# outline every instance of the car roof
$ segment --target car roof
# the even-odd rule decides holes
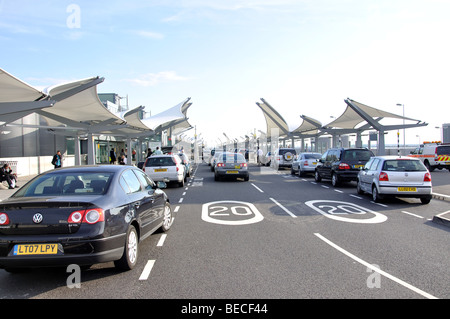
[[[77,166],[63,167],[51,170],[43,173],[44,174],[57,174],[61,172],[67,173],[80,172],[116,172],[125,170],[129,168],[134,168],[134,166],[124,165],[112,165],[108,164],[108,165],[104,164],[106,165],[83,165]]]

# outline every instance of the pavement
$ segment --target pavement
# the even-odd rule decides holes
[[[445,185],[433,186],[433,199],[439,200],[446,201],[450,202],[450,183]],[[450,228],[450,209],[449,211],[433,216],[433,222],[444,225]],[[5,184],[0,183],[0,202],[6,199],[16,192],[20,188],[13,189],[9,189],[3,185]],[[37,175],[29,175],[27,176],[19,176],[17,184],[19,187],[23,185],[36,176]]]

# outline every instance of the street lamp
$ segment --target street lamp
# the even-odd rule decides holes
[[[405,111],[404,104],[401,104],[399,103],[395,105],[400,106],[402,106],[403,111],[402,115],[403,113],[403,125],[405,125],[405,118],[404,120],[405,115]],[[404,142],[403,144],[405,150],[405,128],[403,128],[403,138]]]

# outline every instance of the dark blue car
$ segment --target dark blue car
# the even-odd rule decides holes
[[[12,272],[23,268],[77,264],[81,266],[88,266],[98,263],[114,261],[116,267],[123,270],[133,269],[138,259],[138,243],[157,230],[168,231],[172,225],[173,217],[168,197],[162,189],[165,183],[155,184],[142,170],[129,166],[111,165],[81,166],[56,169],[39,175],[27,183],[9,198],[0,203],[0,267]]]

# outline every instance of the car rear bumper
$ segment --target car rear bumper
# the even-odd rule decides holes
[[[249,177],[249,173],[248,170],[243,170],[223,169],[217,169],[216,167],[215,172],[216,176],[221,177],[240,178],[244,178]]]
[[[125,234],[105,238],[92,240],[79,240],[72,238],[61,238],[57,240],[48,239],[44,241],[31,241],[22,240],[20,241],[8,240],[8,238],[2,238],[0,245],[0,268],[23,268],[61,266],[72,264],[85,265],[90,265],[98,263],[108,262],[120,259],[123,254],[125,239]],[[55,243],[59,244],[58,254],[53,255],[14,255],[14,246],[17,244],[33,244],[36,243],[42,244],[51,243]]]
[[[415,188],[415,191],[400,191],[399,188],[405,186],[394,186],[396,185],[389,186],[381,185],[377,188],[379,189],[379,194],[386,195],[391,195],[401,197],[406,197],[421,198],[419,197],[431,198],[432,196],[432,187],[424,186],[411,186]]]

